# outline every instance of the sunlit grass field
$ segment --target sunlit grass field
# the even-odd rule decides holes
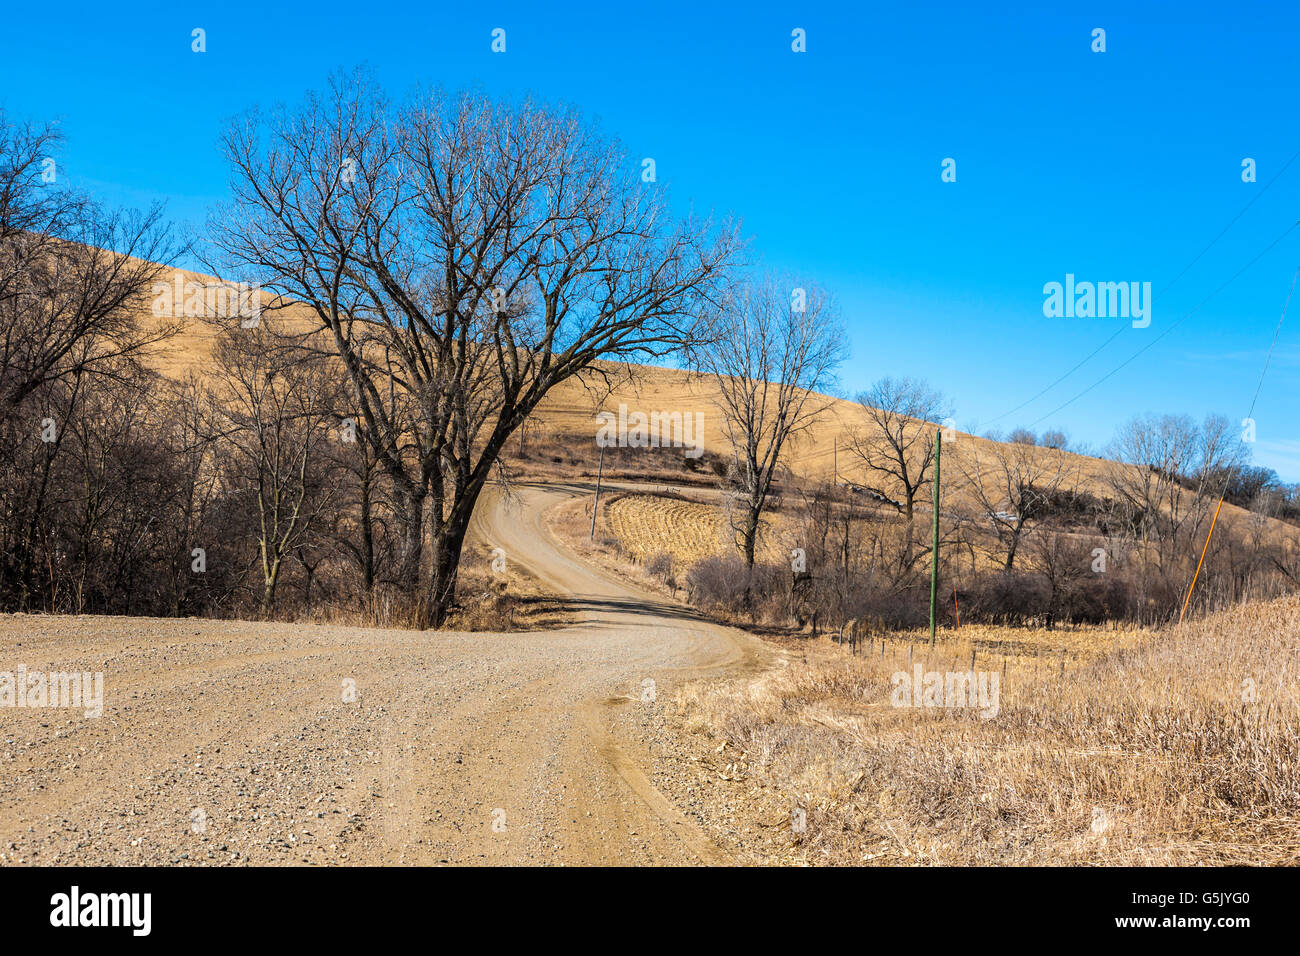
[[[860,646],[857,655],[825,638],[798,643],[789,664],[756,679],[687,687],[676,696],[677,717],[711,749],[723,748],[770,826],[780,827],[788,854],[812,863],[967,864],[1283,864],[1300,862],[1300,597],[1226,611],[1204,620],[1152,631],[1097,628],[1048,631],[986,627],[946,633],[933,649],[916,634]],[[997,714],[985,717],[977,707],[893,706],[898,673],[969,671],[974,651],[975,670],[998,680]]]

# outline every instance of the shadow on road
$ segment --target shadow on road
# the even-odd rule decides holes
[[[544,605],[557,608],[565,611],[624,614],[656,618],[666,618],[704,623],[712,623],[709,618],[692,609],[665,602],[652,601],[631,597],[625,598],[575,595],[568,597],[532,597],[519,599],[520,605]],[[589,620],[576,626],[590,626],[609,627],[609,621]]]

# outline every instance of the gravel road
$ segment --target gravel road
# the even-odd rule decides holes
[[[640,722],[618,719],[620,708],[657,708],[677,681],[753,671],[770,664],[771,652],[756,638],[704,622],[578,560],[545,533],[543,510],[586,488],[536,484],[484,498],[475,516],[475,547],[498,547],[577,608],[577,623],[562,630],[512,634],[425,632],[249,622],[79,616],[0,616],[0,672],[103,672],[103,716],[87,717],[82,709],[0,707],[0,864],[270,865],[433,864],[680,864],[726,862],[726,855],[647,778],[647,744],[626,730]]]

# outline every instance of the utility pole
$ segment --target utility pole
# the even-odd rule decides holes
[[[598,479],[596,488],[595,499],[593,506],[593,514],[590,533],[589,540],[594,540],[594,534],[598,512],[599,500],[601,485],[601,480],[603,476],[603,461],[605,449],[605,445],[601,445],[600,458],[598,473]]]
[[[940,543],[939,538],[939,512],[940,490],[942,429],[936,429],[936,439],[933,490],[933,521],[930,599],[930,644],[934,645],[936,641],[936,608],[939,556]]]

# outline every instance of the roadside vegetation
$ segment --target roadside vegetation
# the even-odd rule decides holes
[[[1293,517],[1300,490],[1281,485],[1269,471],[1252,467],[1221,416],[1199,424],[1178,416],[1145,416],[1125,424],[1104,458],[1021,441],[997,441],[954,432],[944,442],[939,524],[938,622],[947,629],[965,622],[1056,628],[1116,621],[1152,626],[1178,618],[1199,564],[1191,614],[1293,593],[1300,581],[1300,526]],[[742,548],[717,533],[745,496],[725,458],[708,458],[717,477],[710,495],[702,489],[677,502],[649,487],[644,497],[604,501],[598,526],[616,552],[639,562],[665,555],[694,606],[732,622],[826,632],[851,625],[865,634],[922,626],[929,616],[933,505],[917,492],[916,474],[932,481],[933,446],[944,429],[921,421],[907,424],[920,438],[885,443],[875,418],[865,417],[856,437],[855,455],[879,455],[880,471],[847,465],[837,481],[811,479],[790,466],[774,481],[756,535],[756,561],[750,565]],[[1219,494],[1246,486],[1251,495],[1217,509]],[[1201,560],[1212,520],[1215,531]]]
[[[1064,644],[1062,632],[1002,627],[966,628],[930,647],[920,631],[861,648],[857,656],[825,639],[791,643],[788,663],[754,679],[689,685],[674,699],[674,721],[698,755],[689,768],[711,796],[705,822],[734,819],[714,832],[737,834],[735,815],[763,837],[754,859],[829,864],[926,865],[1083,865],[1294,864],[1300,856],[1300,684],[1295,647],[1300,631],[1300,600],[1293,597],[1222,611],[1192,623],[1153,630],[1083,628]],[[985,719],[975,707],[892,706],[897,673],[967,671],[973,668],[1001,675],[997,715]]]

